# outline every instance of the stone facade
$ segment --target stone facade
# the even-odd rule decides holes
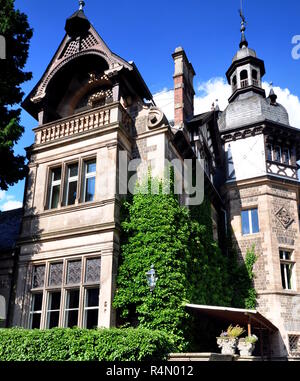
[[[255,277],[254,284],[258,294],[258,311],[270,320],[273,324],[279,328],[279,333],[272,338],[272,352],[273,356],[288,355],[289,351],[289,340],[288,335],[296,332],[300,334],[299,326],[300,295],[298,291],[300,286],[300,273],[297,265],[293,268],[293,279],[294,285],[293,290],[283,290],[280,266],[279,250],[286,250],[292,253],[292,261],[297,264],[300,260],[300,239],[298,209],[299,202],[298,197],[298,184],[287,183],[283,184],[280,180],[270,179],[263,177],[258,179],[240,182],[227,186],[227,195],[229,215],[234,236],[241,260],[245,259],[246,251],[254,245],[258,259],[254,268]],[[258,208],[260,232],[256,234],[243,236],[241,221],[241,210]],[[284,224],[278,214],[283,208],[289,214],[288,224]]]

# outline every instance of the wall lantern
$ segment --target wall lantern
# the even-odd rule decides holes
[[[6,304],[4,296],[0,295],[0,321],[5,320],[6,318]]]
[[[152,265],[151,268],[146,274],[148,285],[150,289],[151,293],[153,292],[156,286],[156,285],[158,278],[154,275],[156,275],[154,267],[154,265]]]

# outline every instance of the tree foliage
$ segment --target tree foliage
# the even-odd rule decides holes
[[[25,72],[24,69],[28,56],[29,42],[32,36],[32,32],[27,21],[27,16],[14,8],[14,0],[0,0],[0,35],[4,36],[6,41],[6,59],[0,61],[0,189],[7,190],[8,186],[12,185],[25,177],[27,172],[24,156],[15,155],[14,150],[14,146],[18,141],[24,132],[24,128],[20,124],[20,108],[15,108],[22,100],[24,94],[20,86],[26,81],[30,80],[32,76],[30,72]]]

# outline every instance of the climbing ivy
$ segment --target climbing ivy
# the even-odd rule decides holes
[[[178,350],[185,350],[191,341],[193,326],[193,319],[183,306],[187,303],[228,306],[232,305],[234,286],[232,280],[234,274],[230,271],[233,261],[224,255],[213,238],[210,201],[206,198],[202,205],[188,209],[180,205],[177,196],[172,193],[166,194],[164,191],[166,184],[154,179],[149,176],[147,181],[138,187],[138,191],[129,202],[124,203],[122,229],[120,261],[117,280],[117,288],[113,304],[119,314],[121,325],[163,330],[174,335],[177,339],[176,343]],[[153,264],[158,278],[155,290],[151,294],[147,284],[146,273],[150,268]],[[248,277],[246,271],[238,275],[240,280],[246,282],[242,277]],[[159,190],[153,193],[152,189]]]

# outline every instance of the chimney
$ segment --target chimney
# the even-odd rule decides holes
[[[174,81],[174,106],[175,110],[174,117],[174,123],[175,127],[183,128],[187,120],[193,117],[194,113],[194,97],[195,93],[193,85],[193,81],[195,74],[194,68],[188,59],[185,52],[182,47],[177,47],[175,51],[172,56],[174,61],[175,66]]]

